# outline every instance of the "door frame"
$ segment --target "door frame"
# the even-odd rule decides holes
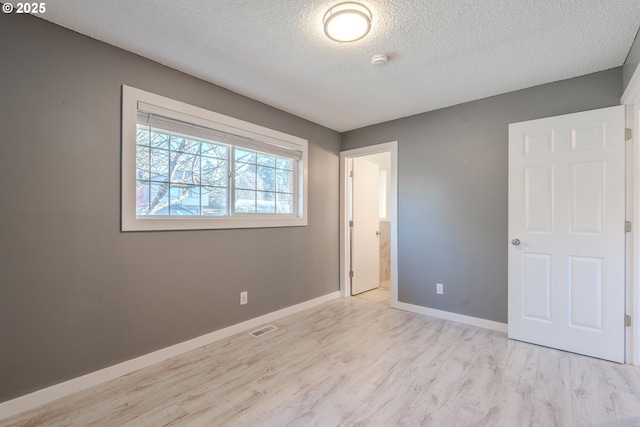
[[[398,222],[398,141],[394,141],[360,148],[342,151],[340,155],[340,291],[342,297],[351,297],[351,286],[349,278],[350,265],[349,252],[348,224],[349,218],[348,208],[349,204],[349,160],[358,157],[382,153],[390,153],[391,167],[390,174],[391,190],[390,231],[391,253],[390,271],[391,275],[390,282],[390,291],[391,307],[396,307],[398,303],[398,230],[397,226]]]
[[[635,71],[628,85],[621,98],[621,104],[626,106],[626,127],[632,129],[633,138],[626,143],[628,161],[627,180],[628,185],[627,196],[627,220],[632,221],[632,229],[631,236],[627,238],[627,246],[626,313],[631,315],[631,327],[627,328],[626,339],[626,362],[640,367],[640,148],[640,97],[640,66]]]

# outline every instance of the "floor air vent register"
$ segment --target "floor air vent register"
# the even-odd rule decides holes
[[[270,325],[262,328],[258,330],[251,332],[250,335],[257,337],[264,335],[273,331],[277,329],[277,327]]]

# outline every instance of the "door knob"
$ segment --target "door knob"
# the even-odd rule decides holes
[[[378,236],[382,233],[379,231],[380,230],[376,231],[376,235]]]
[[[511,241],[511,243],[512,245],[517,247],[518,246],[519,246],[521,242],[520,241],[520,240],[516,238]]]

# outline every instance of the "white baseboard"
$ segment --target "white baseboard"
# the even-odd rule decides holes
[[[8,401],[0,403],[0,421],[7,418],[97,385],[191,351],[239,333],[247,331],[262,325],[340,297],[340,291],[332,293],[243,322],[154,352],[60,383]]]
[[[394,302],[392,305],[393,308],[416,313],[460,323],[504,333],[507,333],[507,324],[488,320],[464,315],[426,307],[400,302]]]

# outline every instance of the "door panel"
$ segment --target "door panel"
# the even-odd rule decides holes
[[[551,320],[551,256],[547,254],[525,254],[524,259],[524,267],[523,290],[524,294],[523,303],[523,315],[527,318],[533,320],[540,320],[548,322]]]
[[[525,185],[524,189],[525,207],[525,229],[530,232],[544,232],[548,233],[552,231],[553,211],[553,167],[539,167],[535,168],[525,168]]]
[[[509,126],[509,239],[519,239],[519,245],[509,244],[509,337],[538,344],[619,362],[624,360],[625,222],[625,173],[624,106],[598,110],[513,124]]]
[[[352,233],[352,263],[351,267],[353,272],[351,291],[353,295],[379,287],[379,243],[378,239],[379,223],[379,165],[355,157],[352,167],[353,172],[352,191],[352,218],[353,222]]]
[[[574,327],[589,328],[602,333],[602,315],[603,309],[602,305],[603,285],[602,268],[603,260],[598,258],[576,257],[571,257],[570,281],[571,285],[570,291],[571,297],[571,319],[570,326]]]

